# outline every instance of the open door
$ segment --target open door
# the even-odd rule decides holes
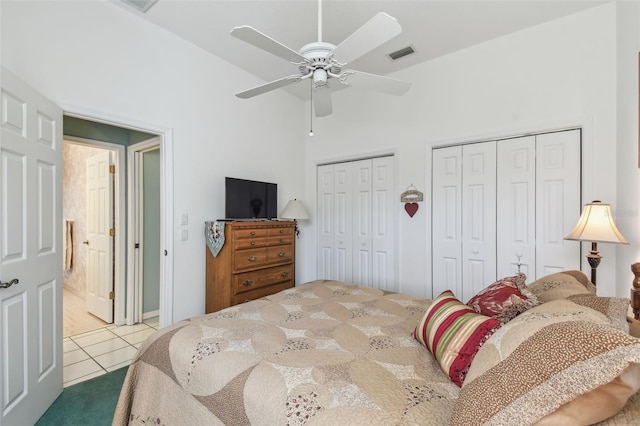
[[[87,201],[87,238],[84,242],[87,246],[88,252],[86,270],[87,277],[86,286],[86,303],[87,311],[108,323],[113,323],[114,277],[113,241],[115,236],[114,219],[114,175],[115,171],[112,165],[112,151],[105,151],[86,159]]]
[[[62,334],[62,149],[62,110],[23,82],[15,75],[2,68],[1,92],[0,185],[2,196],[0,208],[0,334],[0,425],[34,424],[59,395],[63,387]]]

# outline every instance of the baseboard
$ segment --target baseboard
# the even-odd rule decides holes
[[[151,311],[143,313],[142,317],[143,321],[150,318],[157,317],[159,316],[159,309],[157,310]]]

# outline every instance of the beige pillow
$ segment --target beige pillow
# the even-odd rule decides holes
[[[529,284],[526,288],[537,297],[539,301],[544,302],[560,299],[564,299],[572,295],[581,294],[595,294],[595,287],[586,277],[581,271],[564,271],[558,273],[547,275]]]
[[[640,389],[640,339],[634,338],[610,325],[610,320],[603,314],[587,307],[578,305],[568,300],[560,299],[543,304],[528,310],[500,328],[489,338],[476,354],[453,410],[450,425],[511,424],[514,418],[523,424],[591,424],[615,415],[632,395]]]

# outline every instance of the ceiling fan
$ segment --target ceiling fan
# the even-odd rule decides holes
[[[337,46],[322,40],[322,2],[318,0],[318,41],[306,44],[297,52],[249,26],[241,26],[233,28],[231,35],[290,62],[298,67],[298,73],[237,93],[237,97],[246,99],[307,79],[311,79],[311,94],[316,117],[323,117],[332,113],[332,105],[329,84],[329,80],[336,80],[344,85],[361,87],[380,91],[395,95],[401,95],[407,92],[411,83],[387,77],[343,68],[349,63],[371,51],[400,34],[402,30],[396,19],[383,12],[377,14],[354,32]]]

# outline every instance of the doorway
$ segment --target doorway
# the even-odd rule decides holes
[[[111,158],[110,163],[114,163],[114,168],[119,161],[123,150],[112,144],[81,138],[66,136],[63,143],[63,239],[63,336],[66,337],[103,327],[113,322],[113,300],[108,300],[112,287],[107,291],[108,315],[104,315],[87,305],[89,295],[95,296],[93,288],[99,281],[93,280],[97,267],[91,259],[96,259],[92,255],[89,235],[92,235],[95,221],[90,219],[90,212],[96,210],[88,195],[88,181],[87,165],[93,159],[102,157]],[[121,261],[114,256],[113,247],[110,242],[108,259],[104,259],[109,266],[109,270],[103,272],[102,280],[113,286],[113,268]],[[109,228],[114,226],[113,216],[117,215],[113,190],[108,194],[109,204],[103,207],[111,212],[96,212],[103,216],[113,218],[106,224]],[[108,179],[113,179],[112,174]]]
[[[108,261],[101,267],[100,278],[110,274],[109,282],[101,287],[110,287],[103,294],[100,314],[92,315],[87,308],[71,310],[76,313],[66,315],[63,321],[65,331],[62,335],[103,327],[110,323],[118,325],[139,323],[143,318],[133,318],[126,309],[137,301],[130,297],[129,290],[132,285],[128,280],[128,271],[132,264],[127,265],[128,233],[137,232],[144,237],[133,225],[127,223],[127,213],[133,204],[127,202],[126,191],[129,173],[125,148],[153,138],[156,143],[156,152],[162,153],[162,140],[166,135],[158,135],[104,121],[94,121],[90,118],[71,115],[64,115],[65,150],[76,153],[63,161],[64,167],[68,166],[67,159],[72,163],[79,163],[71,167],[80,170],[74,176],[74,181],[85,181],[84,163],[90,158],[101,152],[111,152],[112,158],[114,181],[113,209],[109,214],[113,219],[111,250]],[[71,262],[65,261],[65,275],[76,275],[76,281],[65,282],[64,288],[70,288],[71,292],[64,292],[63,305],[65,312],[67,307],[89,305],[95,307],[95,298],[92,292],[87,296],[87,284],[89,280],[95,283],[96,279],[86,278],[87,268],[87,259],[82,256],[88,251],[89,243],[86,232],[86,220],[77,220],[79,214],[84,219],[86,213],[64,211],[65,228],[71,224],[75,231],[71,251],[72,255]],[[160,251],[158,247],[154,273],[148,275],[156,277],[156,291],[150,293],[155,298],[156,316],[160,317],[160,282],[165,259],[159,259]],[[72,201],[64,204],[87,204],[87,189],[73,192],[68,185],[63,190],[63,199]],[[156,186],[158,199],[162,188],[160,183]],[[107,322],[98,320],[96,316],[102,316]],[[158,228],[156,235],[161,234]],[[72,315],[78,318],[74,321]]]

